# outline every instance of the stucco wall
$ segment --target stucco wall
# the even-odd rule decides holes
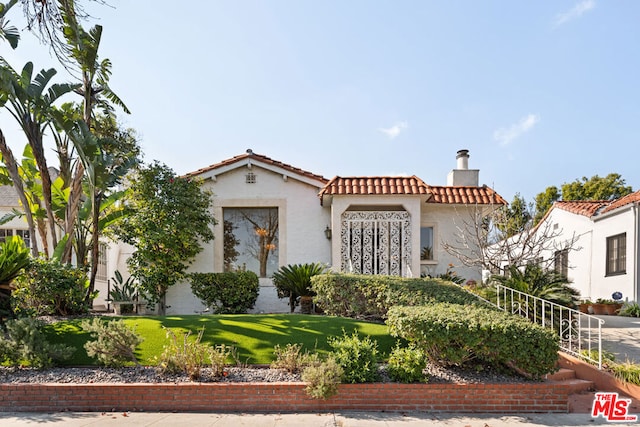
[[[245,166],[230,170],[204,182],[203,187],[214,192],[212,214],[218,223],[214,228],[215,239],[204,247],[203,253],[199,254],[189,269],[192,272],[215,272],[222,271],[224,267],[223,248],[223,209],[233,207],[277,207],[279,220],[279,253],[278,262],[280,266],[297,263],[320,262],[330,264],[330,241],[326,239],[324,232],[325,227],[330,224],[329,209],[321,206],[317,194],[320,188],[298,180],[293,177],[276,173],[253,164],[250,169]],[[170,288],[167,297],[167,314],[192,314],[204,310],[202,303],[192,295],[189,284],[183,283]],[[276,290],[263,283],[259,304],[264,303],[265,307],[255,307],[260,311],[286,311],[286,302],[274,300],[269,295]],[[246,175],[249,171],[256,175],[256,183],[246,184]]]
[[[458,231],[456,227],[463,227],[463,223],[471,220],[470,210],[475,209],[475,206],[469,207],[462,205],[453,205],[431,204],[423,204],[421,216],[421,221],[424,226],[434,226],[434,262],[423,262],[423,270],[425,270],[432,276],[440,275],[446,272],[450,264],[457,275],[463,277],[468,280],[472,279],[481,282],[481,268],[464,266],[458,259],[448,253],[443,247],[443,242],[448,242],[453,245],[455,242],[455,236]]]
[[[593,241],[593,223],[589,217],[579,215],[560,209],[555,208],[545,220],[548,232],[557,235],[549,249],[543,255],[547,267],[553,268],[554,253],[556,249],[565,247],[574,239],[568,254],[568,278],[572,286],[579,290],[582,299],[593,299],[592,277]],[[540,225],[539,230],[545,229],[546,225]]]
[[[606,215],[594,222],[594,239],[592,263],[592,299],[602,298],[611,299],[612,293],[617,291],[622,293],[625,299],[633,300],[637,298],[634,288],[634,282],[635,260],[633,256],[634,252],[634,213],[631,207],[613,215]],[[606,238],[626,232],[626,274],[606,276]]]

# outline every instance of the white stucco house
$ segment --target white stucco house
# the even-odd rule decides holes
[[[639,296],[638,275],[639,261],[639,236],[640,216],[638,210],[640,202],[640,190],[619,199],[611,201],[556,201],[542,220],[558,232],[556,238],[559,247],[568,241],[575,240],[571,249],[546,253],[544,258],[553,260],[556,270],[566,275],[574,287],[580,291],[581,298],[595,300],[599,298],[611,299],[614,292],[622,292],[623,299],[638,301]]]
[[[445,273],[451,264],[458,275],[468,279],[481,280],[481,270],[466,267],[443,249],[442,242],[452,239],[456,231],[455,220],[470,209],[490,208],[507,203],[492,189],[479,183],[479,170],[468,168],[469,150],[458,150],[455,166],[448,176],[445,185],[429,185],[417,176],[336,176],[330,179],[248,150],[246,152],[187,174],[188,177],[202,179],[204,187],[214,193],[211,213],[218,222],[213,228],[215,239],[206,245],[189,270],[195,272],[217,272],[245,268],[256,272],[261,278],[261,293],[255,311],[288,311],[287,300],[279,300],[269,278],[280,266],[299,263],[316,262],[326,263],[332,270],[368,274],[383,274],[405,276],[436,275]],[[107,280],[117,268],[126,278],[126,260],[134,249],[123,244],[107,243],[101,261],[101,273],[95,287],[100,291],[94,305],[107,305]],[[192,314],[206,309],[192,293],[188,283],[180,283],[170,288],[167,297],[167,314]]]

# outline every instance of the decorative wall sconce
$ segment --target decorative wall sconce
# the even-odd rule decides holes
[[[325,237],[330,240],[332,237],[332,230],[327,226],[324,231]]]

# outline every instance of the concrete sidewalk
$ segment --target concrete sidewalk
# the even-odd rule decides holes
[[[4,427],[32,426],[37,425],[75,427],[86,426],[98,427],[103,426],[134,426],[173,427],[182,426],[197,427],[201,426],[286,427],[407,427],[437,426],[476,427],[506,427],[515,426],[528,427],[551,426],[588,426],[609,424],[602,418],[593,419],[589,414],[528,414],[503,416],[471,414],[466,415],[452,414],[356,412],[326,413],[277,414],[162,413],[139,413],[53,413],[49,414],[29,413],[0,413],[0,424]],[[627,423],[615,423],[622,426]]]

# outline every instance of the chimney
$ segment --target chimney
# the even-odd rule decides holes
[[[457,169],[461,170],[465,170],[468,169],[469,150],[465,149],[462,149],[457,152],[456,160],[457,158]]]
[[[477,187],[479,184],[479,169],[469,169],[468,165],[469,159],[469,150],[465,149],[457,150],[456,158],[457,162],[456,169],[454,169],[448,174],[447,181],[447,186],[473,186]]]

